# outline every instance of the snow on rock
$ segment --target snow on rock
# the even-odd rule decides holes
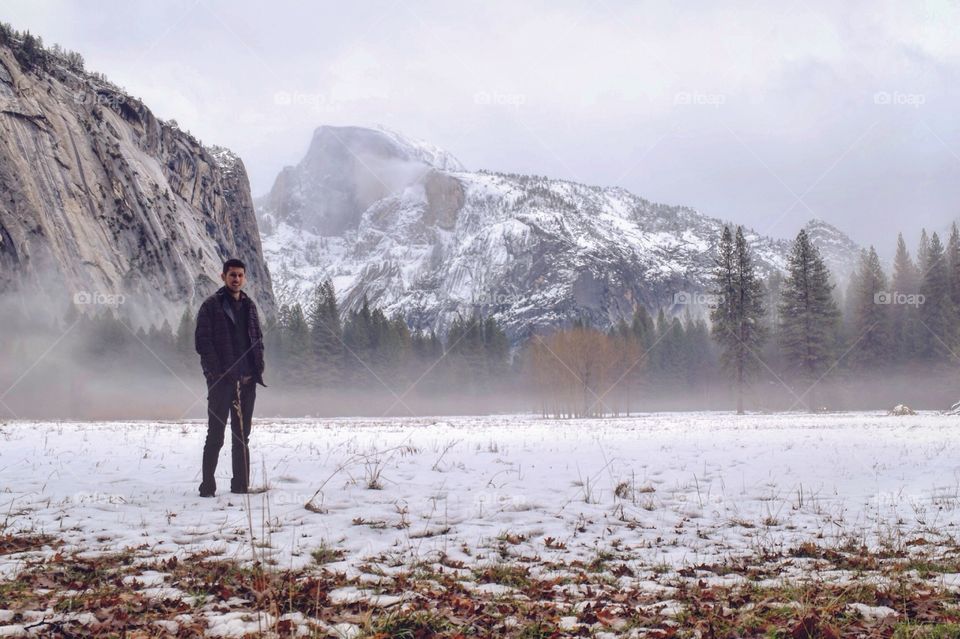
[[[901,404],[897,404],[889,413],[890,415],[899,416],[905,416],[916,415],[916,412],[908,406]]]
[[[465,171],[465,167],[449,152],[431,143],[404,135],[382,125],[377,125],[376,130],[388,137],[400,147],[406,151],[409,156],[441,170],[454,171]]]

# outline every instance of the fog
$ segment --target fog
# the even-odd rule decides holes
[[[557,418],[559,403],[593,416],[613,417],[656,411],[736,409],[736,390],[713,363],[705,364],[695,380],[664,382],[648,370],[648,363],[656,354],[640,353],[623,375],[614,373],[585,384],[577,361],[562,354],[546,363],[551,384],[543,385],[543,370],[535,370],[526,347],[513,348],[508,366],[495,376],[486,376],[472,364],[454,363],[451,354],[390,367],[356,361],[336,386],[311,385],[279,366],[268,350],[264,387],[258,386],[255,419],[351,416],[386,417],[513,413],[537,413]],[[124,319],[131,309],[98,309],[100,320],[69,310],[67,302],[57,307],[22,296],[0,298],[4,329],[0,342],[0,420],[206,420],[206,387],[193,346],[193,322],[189,325],[185,343],[177,346],[175,334],[163,338]],[[747,387],[745,404],[748,411],[795,411],[888,410],[901,403],[916,409],[946,410],[959,399],[950,365],[915,364],[863,370],[850,367],[849,352],[838,352],[821,380],[799,379],[765,366]],[[103,314],[116,312],[118,320],[106,321]],[[564,376],[573,386],[562,386]]]

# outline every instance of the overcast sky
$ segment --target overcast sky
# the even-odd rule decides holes
[[[0,19],[82,53],[88,65],[144,100],[160,118],[173,118],[207,144],[227,145],[245,159],[255,196],[268,191],[279,169],[302,158],[314,128],[322,124],[385,126],[446,148],[470,168],[541,174],[594,184],[622,186],[650,200],[692,206],[707,214],[746,224],[773,236],[789,237],[811,217],[821,217],[889,256],[899,229],[914,243],[921,225],[942,232],[960,212],[960,37],[960,0],[933,2],[619,2],[615,1],[473,2],[390,0],[351,3],[213,0],[162,2],[55,2],[3,0]]]

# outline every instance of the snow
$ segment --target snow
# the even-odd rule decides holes
[[[337,604],[346,603],[364,602],[372,606],[383,607],[389,607],[397,604],[403,601],[403,597],[379,594],[368,590],[361,590],[354,587],[344,587],[329,592],[328,597],[331,603]]]
[[[960,489],[955,417],[927,413],[898,417],[879,413],[736,415],[721,413],[679,413],[590,421],[550,421],[524,415],[483,417],[352,419],[255,419],[251,441],[255,485],[269,485],[266,493],[238,497],[224,491],[229,485],[229,451],[223,451],[218,474],[219,496],[209,500],[196,496],[205,425],[198,422],[6,422],[0,430],[0,508],[6,515],[8,531],[48,532],[67,543],[61,552],[80,549],[95,553],[140,546],[160,557],[214,550],[239,560],[267,559],[284,568],[311,564],[311,551],[324,546],[344,553],[326,566],[354,575],[364,560],[387,568],[398,561],[435,560],[443,554],[468,566],[490,566],[504,546],[512,556],[541,555],[557,561],[589,560],[614,541],[628,553],[637,574],[723,560],[764,548],[785,550],[810,540],[826,545],[853,538],[874,547],[887,540],[921,534],[934,545],[942,535],[956,535]],[[7,574],[30,553],[0,557],[0,569]],[[163,590],[157,574],[138,577],[139,586]],[[375,474],[384,486],[379,490],[366,487]],[[47,547],[32,554],[49,555],[56,551]],[[321,513],[304,508],[310,500]]]
[[[230,150],[224,147],[214,145],[206,148],[219,168],[227,174],[234,169],[240,160],[238,156]]]
[[[362,633],[361,629],[356,625],[348,623],[338,623],[331,627],[330,632],[339,639],[353,639],[360,636]]]
[[[867,619],[882,619],[891,616],[898,616],[897,612],[891,608],[884,606],[871,606],[860,603],[854,603],[852,604],[848,604],[848,608],[852,609]]]

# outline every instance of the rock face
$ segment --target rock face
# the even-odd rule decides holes
[[[303,162],[283,170],[269,195],[258,202],[258,213],[264,233],[264,248],[280,302],[305,302],[315,284],[331,276],[344,310],[358,306],[365,296],[391,314],[401,313],[412,326],[443,331],[458,314],[465,316],[478,310],[501,320],[512,340],[580,318],[602,327],[630,317],[641,304],[654,313],[661,306],[674,313],[703,314],[706,309],[697,295],[706,289],[723,222],[688,208],[651,203],[621,188],[602,188],[542,177],[466,171],[450,155],[390,132],[352,127],[320,127]],[[760,272],[765,275],[785,269],[790,243],[747,232]],[[857,250],[830,252],[825,256],[839,279],[848,272]],[[817,221],[814,242],[846,238],[834,228]]]
[[[159,121],[144,104],[102,79],[67,63],[66,59],[42,49],[33,61],[25,57],[21,42],[14,40],[0,45],[0,293],[19,291],[42,297],[57,305],[72,298],[82,306],[115,295],[121,313],[141,327],[168,320],[174,328],[186,306],[195,311],[201,300],[219,287],[222,259],[239,256],[248,265],[248,290],[267,317],[276,313],[270,277],[264,260],[245,168],[240,160],[224,148],[206,148],[174,124]]]
[[[423,177],[429,169],[458,170],[464,169],[456,159],[441,150],[410,142],[391,132],[377,131],[355,127],[321,127],[316,131],[306,156],[297,167],[286,167],[278,177],[272,190],[262,203],[265,208],[273,213],[276,220],[319,235],[340,236],[358,228],[363,213],[375,203],[394,194]]]

